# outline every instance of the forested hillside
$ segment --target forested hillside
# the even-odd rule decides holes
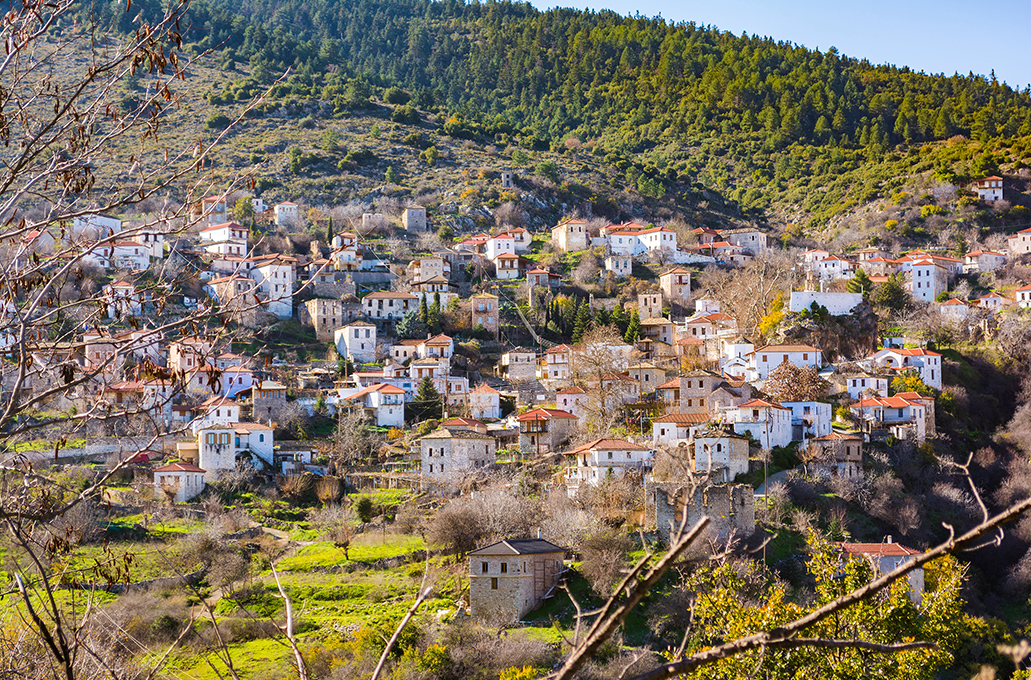
[[[982,76],[933,76],[842,56],[834,49],[821,53],[767,38],[734,35],[712,28],[663,20],[561,9],[541,12],[526,4],[412,0],[255,0],[242,4],[225,0],[194,1],[183,37],[200,48],[215,48],[227,70],[250,65],[228,94],[230,100],[247,98],[291,68],[292,74],[275,95],[312,97],[332,103],[338,115],[364,107],[390,87],[404,88],[390,102],[413,107],[401,113],[416,118],[419,110],[435,112],[445,134],[541,149],[586,145],[646,196],[683,195],[704,187],[737,204],[744,215],[759,219],[780,213],[819,225],[837,213],[878,196],[882,175],[872,185],[855,172],[876,162],[908,157],[916,172],[930,169],[916,151],[921,144],[962,135],[972,140],[973,153],[1031,133],[1031,95]],[[1021,168],[1031,151],[1027,138],[1005,143],[1002,159]],[[132,27],[114,4],[102,9],[124,30]],[[160,2],[149,0],[143,12],[159,12]]]

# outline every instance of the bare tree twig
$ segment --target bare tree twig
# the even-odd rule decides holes
[[[412,606],[405,615],[389,640],[372,675],[370,680],[377,680],[384,667],[389,654],[403,630],[414,616],[417,610],[429,596],[432,592],[432,586],[428,587],[426,585],[428,574],[428,567],[424,572],[419,594]]]

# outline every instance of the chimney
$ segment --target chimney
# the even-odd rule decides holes
[[[891,535],[887,535],[889,536],[886,536],[886,540],[885,542],[889,544],[893,543],[893,538]]]
[[[543,529],[539,528],[537,537],[538,539],[542,539],[542,530]]]

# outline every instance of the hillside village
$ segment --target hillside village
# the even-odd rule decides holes
[[[501,223],[494,231],[444,236],[431,209],[413,204],[397,216],[366,212],[337,231],[330,217],[323,237],[291,242],[305,218],[302,206],[237,192],[205,198],[193,207],[191,226],[141,227],[131,219],[98,214],[76,219],[62,234],[28,229],[13,256],[18,267],[80,255],[101,307],[71,341],[39,342],[26,376],[15,363],[4,365],[3,387],[31,398],[50,395],[69,372],[91,378],[49,399],[47,408],[81,413],[100,406],[127,417],[66,432],[55,450],[49,434],[18,449],[32,460],[74,466],[90,460],[120,465],[127,486],[104,491],[109,504],[207,508],[243,476],[268,488],[309,490],[329,479],[343,480],[322,502],[365,490],[406,489],[431,516],[504,480],[529,480],[550,503],[588,503],[608,526],[643,530],[666,546],[682,524],[710,517],[709,539],[744,550],[772,530],[771,505],[781,506],[785,479],[821,479],[844,487],[861,483],[869,454],[900,447],[929,451],[939,431],[937,400],[946,385],[938,337],[877,323],[873,304],[918,308],[963,337],[990,337],[1000,320],[1031,306],[1031,282],[965,298],[953,296],[959,282],[1000,269],[1031,254],[1031,228],[1008,236],[1006,251],[975,249],[962,255],[932,249],[895,252],[872,246],[841,253],[819,248],[786,250],[759,229],[686,228],[568,218],[541,232]],[[518,623],[554,597],[583,555],[588,526],[549,533],[531,522],[510,533],[451,539],[469,584],[455,596],[460,612],[483,623]],[[710,282],[779,257],[785,276],[761,304],[760,324]],[[844,532],[836,549],[889,570],[924,549],[867,531],[856,543]],[[193,313],[214,322],[185,334],[161,331],[164,321]],[[820,346],[805,329],[816,324],[846,335],[865,327],[844,345]],[[999,178],[989,177],[974,186],[985,202],[1002,200]],[[918,603],[924,589],[922,568],[910,577],[910,596]],[[509,190],[517,180],[507,171],[499,181]]]

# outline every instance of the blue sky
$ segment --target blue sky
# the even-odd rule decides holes
[[[660,15],[671,21],[691,21],[739,34],[746,32],[823,50],[833,46],[849,57],[864,58],[874,63],[890,63],[930,73],[988,74],[994,69],[996,77],[1021,90],[1031,84],[1031,46],[1027,37],[1031,28],[1031,0],[982,0],[975,2],[912,0],[863,0],[859,2],[796,0],[789,2],[773,0],[717,0],[704,3],[667,0],[529,0],[538,8],[565,7],[608,9],[624,14]]]

